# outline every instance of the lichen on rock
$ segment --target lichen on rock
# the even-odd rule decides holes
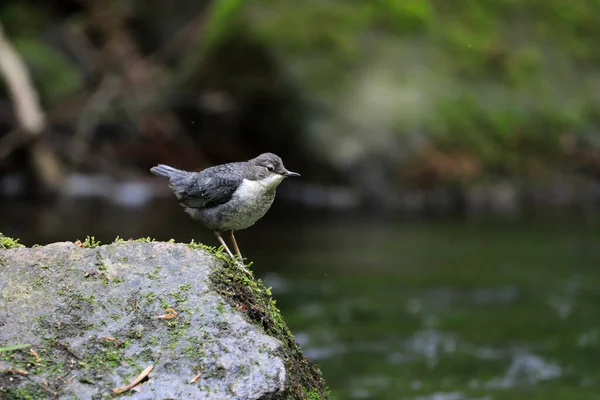
[[[135,388],[140,391],[127,391],[122,395],[140,399],[168,398],[237,399],[303,399],[326,398],[326,390],[318,368],[306,360],[277,309],[269,291],[260,281],[246,276],[214,249],[203,245],[121,240],[108,245],[63,242],[35,248],[16,247],[0,250],[0,258],[3,262],[0,284],[0,397],[10,399],[64,398],[95,399],[112,395],[112,389],[129,384],[147,367],[154,366],[148,378]]]

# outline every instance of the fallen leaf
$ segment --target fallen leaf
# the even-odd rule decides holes
[[[4,371],[6,373],[11,373],[23,375],[28,375],[29,373],[23,370],[10,368]]]
[[[136,386],[131,389],[131,390],[139,393],[140,392],[141,392],[143,386],[144,385],[140,384]]]
[[[201,372],[200,372],[198,367],[196,366],[194,366],[194,369],[199,372],[197,373],[199,374],[195,375],[189,383],[192,384],[196,382],[200,377],[201,376]]]
[[[41,360],[38,354],[34,349],[30,349],[31,354],[36,358],[36,362],[39,363],[41,362]]]
[[[153,369],[153,365],[147,367],[135,380],[128,385],[113,389],[113,394],[119,394],[127,391],[131,389],[137,385],[145,378],[150,374]]]
[[[195,376],[194,376],[190,382],[190,384],[192,384],[196,382],[201,376],[201,373],[199,373]]]
[[[176,317],[178,313],[172,308],[166,308],[167,314],[166,314],[154,317],[156,318],[163,319],[172,319]]]

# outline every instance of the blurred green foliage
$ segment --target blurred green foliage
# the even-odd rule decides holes
[[[364,132],[363,142],[368,144],[370,131],[389,129],[388,147],[400,143],[416,131],[425,134],[433,146],[444,151],[465,152],[475,157],[482,168],[518,174],[532,156],[548,165],[565,165],[560,138],[569,133],[583,137],[595,134],[600,115],[596,110],[600,100],[600,48],[595,44],[600,35],[600,0],[565,1],[559,0],[500,0],[493,2],[458,0],[451,2],[439,0],[279,0],[213,0],[199,7],[201,23],[191,39],[183,40],[178,53],[169,87],[176,93],[193,81],[201,66],[215,62],[210,56],[233,40],[242,43],[261,43],[277,60],[282,71],[290,71],[302,99],[331,105],[335,119],[357,121],[368,109],[345,104],[352,97],[369,99],[365,92],[387,106],[381,116],[363,117],[358,130]],[[45,104],[54,104],[83,89],[84,84],[81,70],[51,38],[58,25],[85,30],[87,7],[82,5],[76,12],[60,14],[55,5],[12,1],[0,9],[0,21],[30,66],[34,80]],[[143,44],[148,48],[158,48],[198,15],[191,13],[192,1],[183,1],[166,16],[164,10],[172,10],[166,3],[156,0],[157,12],[147,12],[145,2],[128,2],[124,12],[142,21],[127,27],[135,37],[156,42]],[[249,60],[243,68],[258,68]],[[340,123],[340,135],[348,135]],[[239,45],[240,57],[246,57]]]
[[[26,38],[14,40],[15,48],[21,55],[29,66],[36,86],[40,92],[41,96],[46,104],[52,104],[82,89],[83,85],[81,71],[64,56],[61,52],[39,40]]]
[[[47,7],[42,7],[23,2],[14,2],[0,9],[0,20],[15,49],[28,65],[34,83],[44,104],[53,104],[83,89],[83,78],[80,69],[60,50],[47,41],[45,36],[52,23],[51,12]]]
[[[353,71],[371,68],[378,63],[387,63],[390,70],[397,69],[400,82],[389,82],[400,87],[408,81],[422,89],[434,104],[419,125],[441,148],[455,148],[474,153],[483,165],[509,172],[520,169],[520,161],[532,151],[554,164],[560,159],[559,137],[568,132],[579,132],[583,127],[600,122],[595,110],[600,99],[597,93],[600,88],[600,50],[596,42],[600,34],[600,2],[593,0],[566,2],[559,0],[502,0],[491,2],[460,0],[451,2],[430,0],[328,1],[311,0],[300,2],[285,0],[275,3],[265,0],[255,2],[253,6],[261,18],[254,18],[256,31],[268,43],[281,51],[285,60],[312,59],[305,67],[313,70],[304,74],[304,84],[319,93],[333,90],[347,96],[340,88],[351,85],[356,76]],[[396,134],[406,134],[411,129],[403,109],[397,108]],[[410,68],[428,72],[422,76],[408,74],[401,81],[403,72]],[[431,76],[441,83],[432,88]]]
[[[207,26],[203,41],[206,45],[209,48],[217,46],[228,33],[236,23],[239,17],[242,6],[246,3],[245,0],[216,0],[211,5],[207,20]]]

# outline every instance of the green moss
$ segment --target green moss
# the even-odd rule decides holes
[[[190,282],[189,284],[181,285],[179,287],[179,291],[171,294],[177,304],[180,305],[186,301],[188,300],[188,296],[187,292],[191,289],[192,285]]]
[[[19,239],[14,239],[4,235],[4,234],[0,233],[0,249],[8,249],[20,247],[24,247],[25,246],[19,243]]]
[[[319,369],[305,358],[298,344],[283,319],[269,288],[265,287],[261,281],[250,278],[233,263],[228,258],[224,258],[226,262],[222,268],[217,268],[211,275],[210,279],[214,289],[225,298],[230,306],[239,308],[251,322],[260,327],[269,335],[276,338],[287,348],[285,361],[290,378],[290,387],[285,397],[291,399],[321,399],[327,397],[327,390]]]
[[[85,240],[86,241],[81,242],[80,240],[77,240],[76,243],[80,243],[81,247],[88,248],[94,248],[99,247],[101,243],[100,241],[96,241],[94,236],[87,236]]]
[[[161,308],[165,309],[169,307],[170,306],[169,302],[164,299],[160,298],[159,300],[161,304]]]
[[[136,339],[141,339],[143,336],[143,329],[141,328],[137,328],[129,331],[127,335],[129,338]]]
[[[26,385],[26,386],[13,389],[9,388],[4,388],[1,384],[0,393],[1,394],[0,398],[7,400],[35,400],[39,399],[48,398],[49,394],[48,391],[43,390],[42,388],[32,384],[33,385]]]
[[[190,358],[199,362],[201,360],[206,356],[203,346],[203,342],[198,338],[189,338],[188,341],[193,343],[183,349],[183,353]]]
[[[118,277],[114,277],[110,279],[109,278],[109,282],[116,283],[121,283],[125,282],[125,279],[123,278]]]
[[[320,394],[316,388],[313,388],[309,390],[303,387],[302,392],[304,399],[311,400],[321,400],[325,398]]]
[[[170,339],[168,347],[173,349],[176,348],[180,338],[183,337],[191,325],[190,318],[185,317],[180,314],[177,318],[172,320],[168,320],[166,323],[169,333]]]
[[[190,243],[188,245],[189,248],[194,249],[201,249],[206,251],[212,254],[216,254],[217,253],[217,249],[213,246],[209,246],[202,243],[196,242],[192,239]]]
[[[86,296],[80,293],[73,293],[70,296],[71,300],[76,304],[72,305],[78,308],[81,308],[76,306],[83,302],[84,302],[90,305],[94,305],[96,302],[96,298],[94,295]]]
[[[148,237],[142,237],[144,238],[139,238],[134,241],[138,242],[145,243],[150,243],[155,242],[155,239]]]
[[[159,265],[157,266],[156,266],[152,272],[148,273],[148,278],[155,280],[157,280],[161,277],[159,277],[159,273],[162,268],[163,267]]]
[[[89,371],[92,370],[103,371],[107,368],[113,369],[123,364],[131,366],[135,366],[135,360],[131,358],[122,355],[121,350],[125,346],[118,346],[114,343],[92,338],[88,345],[89,350],[82,361],[84,368]]]
[[[32,284],[32,287],[35,289],[41,288],[43,285],[44,280],[46,280],[46,278],[44,277],[37,277]]]
[[[94,295],[86,296],[81,295],[81,299],[91,305],[95,304],[96,302],[96,298]]]
[[[14,352],[3,360],[11,366],[6,370],[0,372],[0,399],[23,399],[58,398],[64,390],[64,382],[61,378],[71,373],[74,366],[72,361],[75,357],[66,346],[58,344],[54,335],[50,335],[46,321],[39,319],[37,328],[44,326],[43,330],[49,333],[42,346],[27,346],[22,351]],[[24,376],[10,372],[15,369],[28,371],[30,377],[36,375],[42,375],[45,383],[43,386],[40,380],[29,379],[30,384],[22,384]],[[34,347],[37,352],[37,356],[30,352]]]
[[[136,239],[132,239],[126,240],[118,236],[117,236],[112,243],[113,244],[120,244],[125,243],[129,241],[133,241],[143,243],[151,243],[156,242],[156,240],[150,237],[143,237]]]

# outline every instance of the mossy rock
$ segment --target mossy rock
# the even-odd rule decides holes
[[[0,282],[0,398],[13,399],[63,398],[94,399],[111,397],[115,388],[130,384],[146,367],[153,366],[153,370],[141,385],[120,395],[140,399],[168,398],[237,399],[307,399],[326,398],[325,386],[318,368],[306,359],[283,320],[268,289],[259,281],[245,275],[214,249],[202,245],[155,242],[146,239],[139,241],[120,241],[102,246],[92,240],[58,243],[36,248],[16,247],[0,250],[3,278]]]

